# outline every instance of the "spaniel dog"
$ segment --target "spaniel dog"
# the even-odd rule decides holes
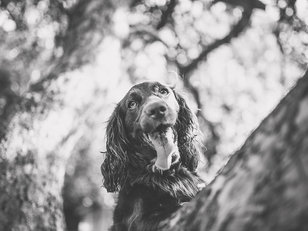
[[[101,167],[105,186],[108,192],[115,192],[119,191],[118,200],[114,213],[114,223],[111,230],[115,231],[130,230],[136,231],[157,230],[161,221],[167,218],[185,202],[190,201],[200,190],[199,185],[204,182],[196,175],[196,169],[198,162],[199,151],[197,143],[198,129],[195,118],[193,114],[182,97],[172,89],[157,82],[145,82],[132,87],[123,99],[117,105],[107,125],[106,157]]]

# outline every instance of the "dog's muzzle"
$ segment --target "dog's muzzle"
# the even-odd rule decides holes
[[[176,118],[175,112],[172,112],[172,109],[169,108],[165,101],[159,98],[153,98],[147,103],[146,103],[143,109],[140,120],[140,124],[141,128],[145,133],[162,132],[175,124]]]

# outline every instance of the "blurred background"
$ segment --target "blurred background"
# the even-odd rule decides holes
[[[7,154],[15,157],[22,153],[32,153],[23,160],[28,162],[34,156],[40,168],[65,179],[60,183],[63,199],[63,206],[67,230],[93,231],[106,230],[111,225],[112,211],[116,197],[103,189],[100,166],[104,159],[106,123],[116,104],[132,85],[144,81],[158,81],[174,85],[185,97],[198,117],[200,128],[204,134],[204,148],[200,173],[208,183],[226,162],[231,154],[235,152],[266,115],[270,112],[304,72],[307,67],[308,55],[308,0],[302,0],[125,0],[0,0],[0,137],[15,137],[9,145],[11,151]],[[19,115],[18,123],[13,120]]]

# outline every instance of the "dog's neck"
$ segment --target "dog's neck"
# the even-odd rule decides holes
[[[189,171],[185,166],[181,164],[179,149],[177,143],[177,137],[172,128],[168,128],[164,133],[153,133],[148,136],[151,146],[142,146],[142,150],[135,152],[138,156],[145,156],[147,152],[152,154],[153,161],[149,162],[146,168],[135,168],[130,174],[129,180],[128,182],[129,188],[135,185],[144,185],[159,192],[166,193],[175,198],[179,198],[179,202],[183,202],[189,200],[196,195],[199,190],[198,185],[203,181],[194,173]],[[136,145],[140,148],[142,145]],[[146,147],[150,149],[145,149]]]
[[[132,177],[129,182],[129,188],[133,187],[136,185],[143,185],[155,191],[160,192],[166,193],[175,198],[178,198],[180,202],[184,202],[194,197],[196,193],[200,191],[204,183],[195,173],[192,173],[179,163],[174,165],[168,170],[161,172],[156,172],[150,171],[142,172],[142,174],[137,174]]]

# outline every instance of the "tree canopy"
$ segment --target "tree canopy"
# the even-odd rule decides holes
[[[61,192],[63,184],[64,210],[71,214],[72,225],[84,224],[101,225],[89,221],[98,214],[109,219],[114,199],[101,188],[99,165],[103,159],[105,124],[115,105],[132,84],[146,80],[158,80],[174,84],[185,94],[198,117],[201,129],[204,134],[204,156],[200,172],[206,181],[211,181],[219,169],[240,146],[251,132],[275,106],[307,68],[308,20],[308,4],[306,0],[213,0],[135,0],[127,1],[95,0],[29,0],[25,1],[1,0],[0,6],[0,191],[5,192],[0,199],[0,204],[4,209],[0,214],[0,228],[30,229],[49,227],[60,230],[63,218],[60,212],[43,218],[38,215],[43,211],[59,211],[62,205]],[[109,222],[98,218],[104,225],[108,226]],[[24,221],[30,221],[26,228]],[[39,192],[44,192],[44,196],[40,196]],[[10,219],[14,213],[15,220]],[[15,208],[21,208],[17,213]]]

